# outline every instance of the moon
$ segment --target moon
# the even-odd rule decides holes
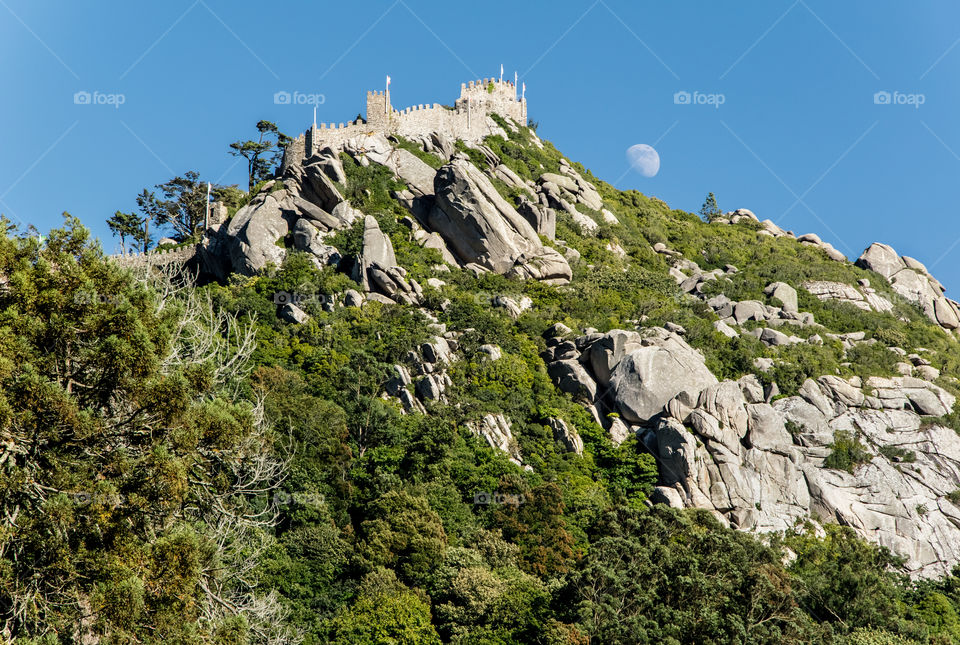
[[[658,174],[660,167],[660,158],[657,152],[652,146],[645,144],[636,144],[627,149],[626,155],[631,167],[644,177],[653,177]]]

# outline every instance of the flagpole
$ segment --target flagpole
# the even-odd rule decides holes
[[[386,85],[384,99],[384,112],[385,116],[389,116],[388,109],[389,86],[392,78],[388,75],[386,77]]]
[[[205,230],[209,228],[210,201],[211,193],[211,185],[208,181],[208,186],[206,204],[206,209],[204,226]]]

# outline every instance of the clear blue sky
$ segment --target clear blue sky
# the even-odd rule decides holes
[[[960,295],[960,230],[955,185],[960,169],[960,44],[960,5],[951,0],[895,1],[755,0],[751,2],[602,0],[581,2],[453,2],[373,0],[365,3],[289,2],[262,3],[243,0],[170,0],[162,2],[0,0],[4,137],[0,159],[0,212],[43,230],[56,226],[64,209],[80,217],[111,251],[115,245],[102,221],[117,209],[133,210],[138,191],[192,169],[211,181],[244,184],[245,168],[227,153],[229,142],[252,135],[255,121],[269,118],[291,135],[303,130],[313,117],[311,107],[274,104],[275,91],[325,95],[318,120],[345,122],[364,110],[365,90],[382,88],[385,74],[391,74],[394,106],[454,101],[461,81],[517,70],[527,85],[530,117],[540,122],[540,134],[608,181],[660,197],[674,207],[697,211],[707,191],[714,191],[723,210],[746,207],[796,233],[815,232],[853,258],[871,241],[885,241],[926,263],[956,298]],[[624,151],[636,142],[654,145],[663,161],[659,174],[649,179],[629,170]],[[76,91],[123,94],[123,105],[76,105]],[[721,106],[674,103],[677,91],[724,96]],[[877,91],[922,96],[923,105],[874,103]]]

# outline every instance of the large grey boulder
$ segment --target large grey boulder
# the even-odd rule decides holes
[[[550,363],[547,367],[548,373],[560,390],[590,403],[595,399],[597,392],[597,384],[577,360],[562,360]]]
[[[554,249],[543,246],[535,230],[495,189],[488,178],[467,160],[458,158],[440,169],[435,178],[436,202],[428,217],[428,226],[441,235],[463,264],[472,263],[497,273],[541,280],[553,284],[563,284],[568,282],[572,274],[566,259]]]
[[[960,325],[960,314],[956,305],[944,296],[940,296],[934,302],[934,312],[937,322],[943,327],[947,329],[957,329]]]
[[[361,270],[361,281],[366,292],[372,291],[374,282],[374,269],[383,271],[397,265],[394,249],[391,241],[381,230],[375,218],[368,215],[364,220],[363,245],[360,258]]]
[[[360,211],[354,208],[346,201],[342,201],[333,208],[331,215],[338,221],[338,228],[347,228],[353,225],[354,222],[365,216]]]
[[[444,160],[448,160],[456,153],[456,148],[453,142],[443,134],[438,132],[433,132],[429,135],[434,148],[434,152],[440,154]]]
[[[702,354],[688,345],[681,337],[661,329],[658,334],[643,339],[645,345],[627,354],[618,364],[611,375],[610,384],[613,390],[617,407],[623,418],[633,423],[645,423],[664,409],[665,404],[683,390],[696,394],[708,387],[717,383],[717,379],[705,366]]]
[[[419,196],[434,195],[434,177],[436,173],[435,169],[408,150],[397,147],[386,154],[376,153],[368,153],[368,157],[375,162],[385,166],[391,170]]]
[[[740,438],[746,433],[748,426],[748,416],[745,400],[739,385],[733,381],[726,381],[706,387],[700,394],[696,407],[718,420],[721,425],[733,429]]]
[[[793,441],[791,436],[785,427],[785,418],[772,405],[764,403],[747,405],[748,418],[747,423],[749,444],[754,448],[762,450],[772,450],[792,445]]]
[[[368,134],[364,134],[348,139],[344,144],[344,151],[351,155],[356,160],[363,165],[369,164],[368,155],[387,155],[393,147],[384,135],[378,132],[372,132]],[[362,163],[366,160],[366,164]]]
[[[238,211],[230,221],[226,229],[227,248],[233,272],[248,276],[253,275],[264,269],[268,264],[281,265],[286,255],[285,248],[276,244],[287,236],[290,231],[291,222],[295,217],[293,199],[287,190],[282,189],[271,193],[261,193]]]
[[[301,217],[308,220],[316,227],[324,231],[334,230],[343,228],[342,224],[336,217],[300,196],[296,194],[293,198],[293,203]]]
[[[297,250],[312,253],[319,269],[328,264],[336,264],[341,258],[339,251],[334,247],[323,243],[319,229],[305,218],[300,218],[293,227],[293,236],[294,246]]]
[[[317,163],[303,168],[303,176],[300,182],[301,188],[301,196],[329,213],[338,204],[345,200],[339,190],[324,170],[324,165]]]
[[[335,150],[330,147],[326,147],[319,151],[317,155],[308,160],[305,165],[309,165],[313,163],[317,163],[328,177],[333,181],[345,186],[347,181],[343,166],[338,154]]]
[[[798,313],[798,298],[796,290],[789,285],[783,282],[775,282],[768,285],[764,290],[765,294],[782,302],[784,311],[794,313]]]
[[[575,195],[578,191],[578,186],[576,180],[569,176],[552,173],[543,173],[538,180],[541,183],[550,183]]]
[[[593,374],[600,385],[605,386],[609,384],[613,370],[620,362],[626,354],[642,347],[642,338],[638,332],[621,330],[617,329],[609,332],[591,344],[588,351],[589,361]]]
[[[734,308],[733,317],[739,325],[750,320],[761,321],[766,319],[766,310],[763,304],[758,301],[752,300],[745,300],[737,303]]]
[[[278,316],[280,319],[293,324],[303,324],[309,321],[310,316],[295,304],[287,303],[282,306],[278,312]]]
[[[933,277],[929,274],[925,266],[917,260],[906,256],[900,257],[892,247],[884,244],[875,243],[868,247],[856,262],[857,266],[875,271],[889,280],[894,290],[906,299],[920,307],[928,318],[948,330],[960,329],[960,308],[954,303],[943,296],[944,287]]]
[[[855,263],[859,267],[874,271],[885,277],[889,280],[895,274],[906,266],[894,249],[888,245],[880,243],[872,243],[864,252]]]

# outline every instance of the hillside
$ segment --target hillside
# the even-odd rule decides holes
[[[487,79],[463,86],[456,105],[394,111],[388,94],[368,94],[367,117],[345,126],[313,127],[290,143],[273,179],[214,204],[210,226],[168,250],[108,259],[73,218],[44,243],[11,228],[0,239],[2,342],[0,346],[0,634],[15,643],[441,643],[960,643],[960,475],[960,343],[960,309],[923,265],[878,242],[852,261],[813,234],[795,235],[743,208],[702,218],[635,191],[618,191],[537,135],[513,86]]]

